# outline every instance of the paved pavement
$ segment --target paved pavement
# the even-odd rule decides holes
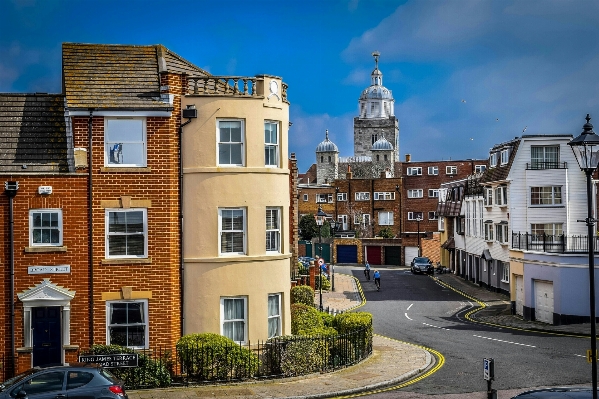
[[[305,376],[279,379],[241,382],[237,383],[148,390],[128,390],[129,399],[160,399],[215,398],[215,397],[264,399],[279,398],[295,399],[304,398],[325,398],[359,393],[396,385],[422,375],[435,367],[435,357],[422,347],[376,335],[373,340],[373,355],[359,364],[329,373],[318,373]],[[579,334],[589,334],[591,324],[581,324],[566,326],[552,326],[541,323],[526,321],[519,317],[511,315],[509,298],[502,294],[489,291],[450,273],[434,275],[441,282],[485,305],[483,309],[470,317],[476,321],[518,328],[540,330],[551,332]],[[334,311],[344,311],[360,307],[364,303],[359,281],[348,275],[335,273],[335,292],[322,291],[323,307],[329,307]],[[320,291],[315,294],[315,304],[320,302]]]

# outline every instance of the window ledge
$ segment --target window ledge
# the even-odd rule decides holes
[[[151,264],[152,262],[152,258],[151,257],[147,258],[115,258],[103,259],[100,264],[107,265],[121,265],[134,264],[132,265],[141,264]]]
[[[503,280],[500,281],[503,283],[508,283],[509,285],[509,281]]]
[[[29,247],[25,247],[24,252],[27,253],[39,253],[58,252],[67,252],[67,247],[65,246],[31,246]]]
[[[80,346],[78,345],[63,345],[63,349],[66,350],[79,350]]]
[[[142,173],[147,173],[151,172],[151,168],[149,167],[101,167],[100,170],[101,173],[129,173],[133,172]]]
[[[16,352],[19,353],[30,353],[34,350],[33,349],[32,347],[19,347],[21,348],[16,348]]]

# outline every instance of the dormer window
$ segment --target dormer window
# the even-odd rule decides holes
[[[494,152],[490,154],[489,162],[489,166],[492,167],[496,167],[497,165],[497,154],[498,153]]]
[[[509,160],[510,150],[508,149],[503,149],[500,154],[501,156],[501,165],[503,165],[507,164]]]

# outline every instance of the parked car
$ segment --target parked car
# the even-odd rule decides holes
[[[411,263],[411,272],[414,273],[430,274],[430,275],[434,274],[434,267],[431,260],[427,257],[415,257]]]
[[[592,388],[574,387],[568,388],[550,388],[526,391],[515,396],[511,399],[588,399],[592,398]]]
[[[128,399],[123,383],[105,369],[98,365],[90,364],[76,363],[42,368],[38,367],[33,368],[3,382],[0,386],[0,399],[13,399],[73,397],[101,399]]]

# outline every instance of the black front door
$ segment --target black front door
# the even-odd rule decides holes
[[[61,334],[60,311],[60,307],[37,307],[32,309],[33,345],[33,366],[38,366],[50,364],[57,364],[61,362]]]

